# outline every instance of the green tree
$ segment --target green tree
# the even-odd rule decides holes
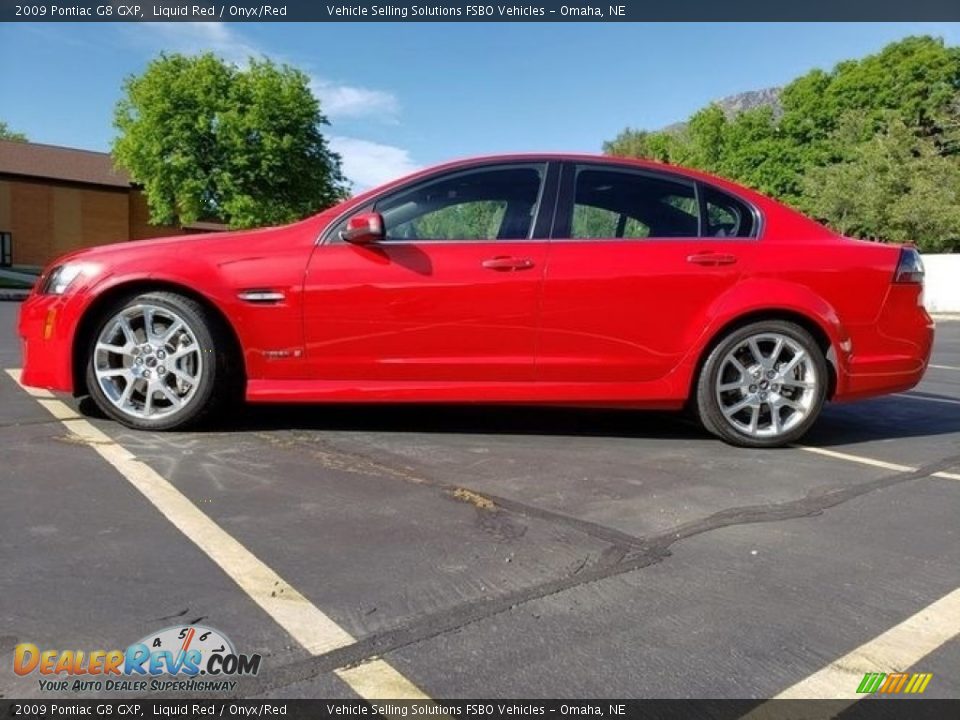
[[[890,121],[885,129],[850,151],[848,160],[811,169],[804,179],[803,206],[814,216],[829,220],[832,226],[842,233],[867,238],[916,242],[929,251],[949,251],[960,248],[960,165],[953,158],[941,155],[932,139],[919,135],[898,118]],[[837,130],[838,134],[858,134],[857,126],[865,122],[862,116],[847,116]]]
[[[960,232],[955,211],[960,167],[960,50],[932,37],[908,37],[862,59],[842,62],[831,71],[813,70],[785,86],[779,94],[779,108],[759,107],[732,114],[713,104],[695,113],[683,127],[654,132],[627,129],[603,147],[605,152],[691,166],[724,175],[812,213],[842,232],[867,237],[917,241],[927,251],[953,247]]]
[[[29,140],[25,134],[11,130],[6,122],[0,120],[0,140],[8,140],[25,142]]]
[[[159,224],[186,224],[202,218],[217,218],[236,228],[289,222],[330,206],[343,197],[346,191],[339,156],[331,151],[319,128],[327,123],[303,73],[286,65],[278,66],[268,60],[252,60],[244,69],[208,54],[198,56],[162,55],[150,63],[143,75],[129,77],[124,83],[124,96],[117,105],[114,123],[119,133],[112,146],[115,159],[146,192],[152,222]]]

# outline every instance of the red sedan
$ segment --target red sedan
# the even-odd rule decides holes
[[[316,216],[285,227],[117,244],[74,252],[52,263],[22,308],[19,329],[24,341],[24,384],[91,396],[105,413],[130,427],[157,430],[187,427],[237,396],[252,402],[459,402],[555,404],[667,409],[695,408],[707,430],[734,444],[766,448],[795,441],[811,427],[826,400],[843,401],[908,390],[922,378],[931,352],[934,324],[922,305],[923,267],[913,247],[850,240],[753,191],[702,173],[648,162],[592,156],[513,155],[456,162],[424,171],[353,198]]]

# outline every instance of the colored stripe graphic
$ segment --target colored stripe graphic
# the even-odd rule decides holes
[[[856,692],[858,693],[869,694],[876,692],[885,677],[885,673],[866,673]]]
[[[917,694],[923,693],[932,678],[933,674],[931,673],[914,673],[905,690],[906,693]]]
[[[856,691],[860,694],[871,694],[877,692],[884,694],[898,694],[902,692],[909,694],[922,694],[933,677],[933,673],[914,673],[896,672],[891,674],[879,673],[866,673]]]
[[[889,694],[899,693],[909,676],[907,673],[892,673],[887,676],[885,681],[878,692]]]

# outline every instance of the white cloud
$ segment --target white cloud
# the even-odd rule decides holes
[[[187,54],[197,54],[210,51],[227,60],[241,65],[247,62],[250,57],[258,57],[265,54],[263,50],[248,42],[227,24],[220,22],[147,22],[134,25],[140,40],[144,39],[144,32],[152,32],[164,50],[170,50]]]
[[[343,162],[343,170],[348,179],[353,182],[357,191],[365,190],[410,173],[418,169],[408,151],[398,147],[355,138],[335,135],[328,138],[332,149],[341,155]]]
[[[250,42],[227,23],[217,22],[184,22],[168,23],[137,23],[137,40],[143,42],[144,31],[153,33],[153,39],[159,41],[160,49],[171,50],[188,54],[197,54],[210,51],[227,60],[242,66],[252,57],[270,56],[278,62],[298,66],[296,62],[276,53],[270,53]],[[371,118],[392,124],[397,122],[400,108],[398,98],[391,92],[339,83],[311,74],[310,89],[321,102],[323,112],[329,119],[348,118]]]
[[[399,112],[399,102],[395,95],[386,91],[333,83],[332,81],[314,78],[311,83],[311,90],[321,102],[322,111],[330,118],[356,118],[361,117],[378,119],[385,122],[396,123]]]

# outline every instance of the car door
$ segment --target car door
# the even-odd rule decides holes
[[[642,382],[660,379],[669,373],[686,354],[711,302],[737,281],[750,262],[757,220],[752,208],[734,198],[682,176],[612,165],[570,163],[564,167],[556,222],[551,243],[543,295],[537,369],[537,380],[556,382]]]
[[[309,263],[304,288],[305,361],[313,378],[398,382],[511,382],[533,380],[537,310],[546,254],[547,220],[540,217],[543,198],[549,168],[546,162],[494,164],[449,171],[392,192],[357,210],[381,213],[386,237],[381,242],[360,246],[344,242],[335,231],[316,249]]]

